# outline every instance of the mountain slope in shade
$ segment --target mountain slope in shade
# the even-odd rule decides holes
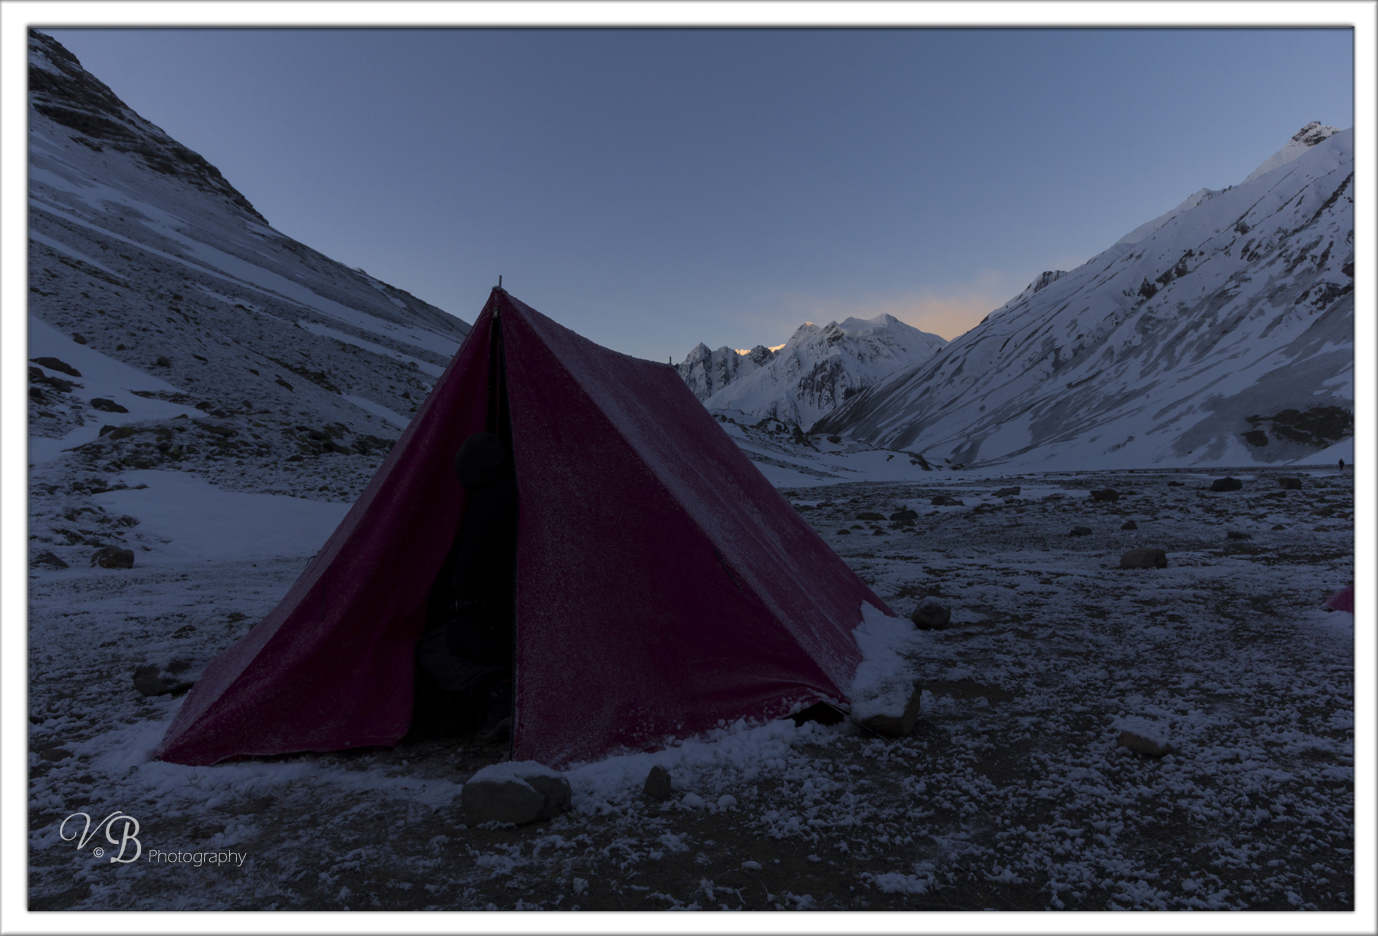
[[[853,318],[821,326],[806,322],[777,350],[759,346],[744,355],[725,347],[711,352],[700,343],[678,367],[682,376],[709,409],[774,419],[806,429],[842,402],[891,373],[925,360],[946,344],[946,340],[908,325],[892,316],[884,314],[868,320]]]
[[[64,449],[77,449],[77,459],[106,470],[173,466],[227,476],[232,484],[314,492],[333,474],[354,479],[315,496],[337,496],[369,475],[469,330],[464,322],[359,270],[351,269],[279,233],[210,163],[128,108],[52,37],[29,31],[29,164],[30,462],[57,460]],[[78,379],[50,364],[55,360],[83,374]],[[160,429],[121,430],[167,419]]]
[[[1142,227],[1084,265],[1024,293],[929,360],[877,384],[822,420],[815,429],[909,450],[956,464],[1001,464],[1035,468],[1240,464],[1301,459],[1353,434],[1353,134],[1310,125],[1291,142],[1310,144],[1271,169],[1223,192],[1199,192],[1173,212]]]

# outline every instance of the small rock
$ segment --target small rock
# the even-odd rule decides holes
[[[884,515],[880,513],[871,511],[866,511],[858,514],[857,519],[865,521],[880,521],[885,519]]]
[[[1242,482],[1238,479],[1231,477],[1226,477],[1213,480],[1210,490],[1214,492],[1223,492],[1240,490],[1243,486]]]
[[[82,374],[74,367],[54,357],[39,357],[31,360],[45,368],[67,374],[74,377],[82,377]]]
[[[1003,488],[996,491],[994,497],[1001,498],[1012,496],[1018,496],[1021,491],[1021,486],[1012,486]]]
[[[1104,489],[1102,490],[1092,490],[1090,493],[1093,501],[1102,502],[1116,502],[1121,496],[1119,492],[1113,489]]]
[[[85,337],[78,333],[73,333],[72,340],[76,343],[80,345],[86,345],[88,342]]]
[[[917,680],[913,684],[913,690],[902,714],[874,714],[862,720],[860,724],[879,734],[891,737],[906,737],[911,733],[920,713],[922,690],[922,683]]]
[[[1252,535],[1251,534],[1239,531],[1227,531],[1227,538],[1230,540],[1252,540]]]
[[[90,402],[92,407],[100,411],[115,413],[127,413],[130,411],[125,407],[108,399],[102,398],[93,398]]]
[[[1280,523],[1274,525],[1270,530],[1276,531],[1285,530],[1286,526]]]
[[[964,506],[964,501],[942,494],[934,497],[930,500],[931,505],[938,506]]]
[[[1185,483],[1180,481],[1171,481],[1171,480],[1167,482],[1168,486],[1179,487],[1185,486]]]
[[[498,763],[482,769],[462,786],[460,804],[463,821],[471,826],[491,821],[521,825],[539,820],[552,818],[569,808],[572,792],[568,780],[556,772],[534,761]]]
[[[896,521],[902,523],[915,523],[918,517],[918,513],[910,509],[902,509],[891,514],[889,518],[892,521]]]
[[[171,678],[161,675],[159,666],[151,664],[138,667],[135,671],[133,677],[133,683],[136,690],[146,696],[177,695],[189,690],[193,683]]]
[[[1119,744],[1138,754],[1154,757],[1161,757],[1173,751],[1172,745],[1167,740],[1151,737],[1129,729],[1124,729],[1119,736]]]
[[[1278,479],[1282,488],[1286,490],[1301,490],[1303,486],[1301,478],[1295,477],[1284,477]]]
[[[652,767],[647,777],[644,787],[644,794],[649,798],[656,801],[663,801],[669,798],[673,792],[672,776],[662,767],[657,765]]]
[[[52,762],[57,762],[72,756],[72,752],[61,748],[50,748],[40,752],[40,757],[45,760]]]
[[[1089,528],[1084,526],[1074,527],[1069,533],[1069,536],[1082,536],[1091,535],[1093,531]]]
[[[164,356],[159,356],[155,362],[155,366],[166,367],[170,367],[170,362],[168,358]]]
[[[132,568],[134,564],[134,551],[113,546],[103,546],[92,555],[91,565],[109,569],[122,568]]]
[[[36,566],[44,566],[56,569],[64,569],[70,567],[67,563],[50,551],[46,551],[41,553],[33,559],[31,565]]]
[[[847,529],[841,529],[837,531],[839,535],[849,535],[851,530]]]
[[[1138,529],[1137,524],[1134,520],[1128,520],[1119,528],[1123,531],[1130,531]]]
[[[916,608],[911,614],[910,619],[919,630],[938,630],[945,629],[950,622],[951,614],[951,609],[938,599],[932,596],[927,596],[921,600]]]
[[[1149,548],[1145,547],[1128,551],[1121,558],[1119,568],[1124,569],[1161,568],[1167,567],[1167,559],[1165,551],[1159,548]]]

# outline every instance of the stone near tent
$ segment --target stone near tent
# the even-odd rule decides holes
[[[111,400],[104,398],[93,398],[90,402],[92,407],[100,411],[115,413],[128,413],[129,409]]]
[[[910,616],[911,620],[919,630],[941,630],[947,627],[951,618],[951,609],[941,601],[931,595],[922,599]]]
[[[905,737],[909,735],[917,722],[921,707],[922,683],[915,679],[910,697],[902,713],[897,715],[886,713],[874,714],[862,720],[860,724],[876,733],[890,737]]]
[[[1082,536],[1091,535],[1093,531],[1089,527],[1079,526],[1074,528],[1069,532],[1069,536]]]
[[[673,785],[671,775],[662,766],[656,765],[651,768],[642,791],[649,798],[656,801],[663,801],[669,798],[673,792]]]
[[[857,519],[865,521],[880,521],[885,519],[884,515],[880,513],[872,511],[865,511],[857,514]]]
[[[994,496],[998,498],[1017,496],[1021,493],[1021,486],[1012,486],[999,489],[995,492]]]
[[[1285,490],[1301,490],[1303,487],[1302,480],[1298,477],[1284,477],[1278,479],[1281,487]]]
[[[92,555],[91,565],[109,569],[124,568],[132,568],[134,564],[134,551],[113,546],[103,546]]]
[[[1138,529],[1137,524],[1134,520],[1128,520],[1119,528],[1123,531],[1132,531]]]
[[[191,689],[193,683],[173,678],[174,674],[163,675],[158,665],[148,664],[137,668],[132,676],[135,689],[145,696],[177,695]]]
[[[463,821],[470,826],[491,822],[520,825],[555,817],[569,808],[572,792],[569,782],[557,772],[533,761],[497,763],[481,770],[462,786],[460,804]]]
[[[1104,489],[1102,490],[1092,490],[1090,493],[1092,500],[1098,502],[1116,502],[1121,496],[1119,492],[1113,489]]]
[[[1119,568],[1124,569],[1161,568],[1167,567],[1167,559],[1165,551],[1159,548],[1149,548],[1145,547],[1128,551],[1121,558]]]
[[[1242,482],[1238,479],[1231,477],[1226,477],[1213,480],[1210,490],[1214,492],[1224,492],[1240,490],[1243,486]]]
[[[1154,757],[1161,757],[1172,752],[1173,748],[1170,742],[1163,738],[1153,737],[1146,733],[1126,729],[1121,731],[1118,741],[1119,745],[1127,748],[1137,754]]]
[[[1251,534],[1239,531],[1227,531],[1227,539],[1232,540],[1252,540],[1252,535]]]
[[[70,567],[67,563],[50,551],[44,551],[34,558],[31,563],[32,566],[43,566],[58,569],[64,569]]]
[[[918,516],[917,512],[906,508],[895,512],[890,515],[890,520],[906,524],[916,523]]]

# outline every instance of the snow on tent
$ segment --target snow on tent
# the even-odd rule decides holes
[[[413,707],[414,647],[423,630],[426,598],[464,514],[467,496],[453,474],[453,453],[471,433],[496,430],[511,443],[517,470],[518,524],[513,758],[561,766],[623,749],[654,749],[671,737],[708,730],[724,719],[779,717],[823,699],[844,703],[863,658],[853,632],[862,621],[864,603],[893,615],[751,464],[669,365],[640,360],[597,346],[496,288],[464,343],[363,494],[275,610],[210,664],[177,713],[155,756],[197,766],[232,757],[394,744],[408,731]]]

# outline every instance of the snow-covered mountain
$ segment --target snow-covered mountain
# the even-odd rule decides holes
[[[927,455],[929,461],[1050,468],[1102,468],[1291,462],[1353,437],[1353,133],[1311,123],[1245,181],[1222,191],[1203,190],[1071,272],[1044,274],[1016,298],[922,364],[905,369],[847,402],[813,428]]]
[[[885,313],[869,320],[851,318],[821,326],[811,323],[802,324],[784,345],[772,350],[761,345],[744,354],[725,347],[712,352],[701,342],[677,368],[689,386],[710,410],[738,412],[807,428],[850,397],[896,371],[924,361],[948,343],[942,337],[923,332]]]
[[[79,475],[86,490],[100,490],[119,470],[178,467],[241,490],[268,490],[327,500],[353,500],[467,334],[466,323],[359,270],[350,269],[278,232],[212,165],[131,110],[52,37],[29,32],[29,294],[30,458],[37,481],[51,473],[53,483],[35,487],[34,522],[39,542],[74,545],[123,542],[137,532],[95,528],[99,517],[63,522],[57,538],[42,531],[44,514],[76,509],[43,500]]]

